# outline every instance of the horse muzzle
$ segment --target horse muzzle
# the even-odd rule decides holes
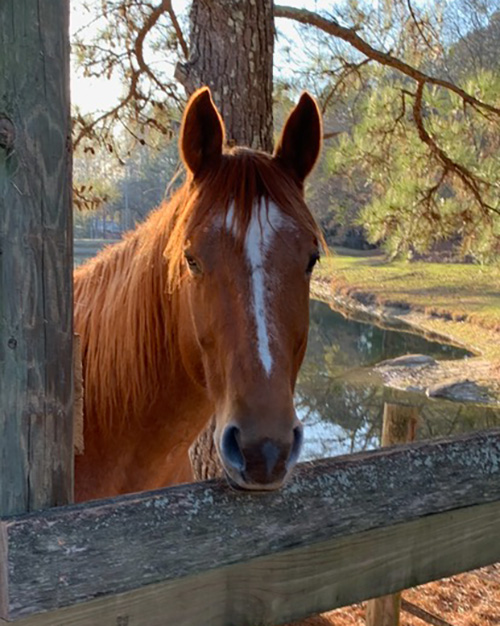
[[[218,447],[222,462],[230,485],[239,489],[254,491],[269,491],[281,488],[297,462],[302,447],[303,437],[303,428],[298,420],[292,431],[289,441],[280,441],[266,437],[255,441],[246,441],[240,428],[233,424],[228,425],[224,430]]]

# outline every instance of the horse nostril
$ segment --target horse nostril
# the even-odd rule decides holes
[[[294,438],[290,454],[287,460],[286,465],[287,470],[294,466],[297,462],[302,448],[303,438],[303,426],[299,424],[294,428],[293,432]]]
[[[221,453],[224,461],[240,472],[245,469],[245,460],[238,441],[239,428],[235,426],[229,426],[224,430],[221,442]]]

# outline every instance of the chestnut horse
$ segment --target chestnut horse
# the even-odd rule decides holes
[[[192,480],[188,450],[213,414],[216,418],[215,445],[231,485],[250,490],[269,490],[281,487],[299,457],[303,431],[293,406],[294,386],[307,344],[309,280],[323,240],[303,197],[303,183],[318,158],[321,142],[321,121],[316,102],[305,92],[288,118],[273,156],[244,148],[225,149],[223,123],[206,87],[193,94],[186,108],[180,134],[180,150],[187,172],[186,182],[175,195],[119,243],[107,249],[75,271],[75,327],[81,337],[85,393],[84,453],[76,458],[75,474],[77,501],[154,488]]]

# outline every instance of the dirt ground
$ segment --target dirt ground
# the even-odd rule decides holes
[[[410,610],[415,607],[426,612],[421,617],[417,617],[406,610],[402,610],[401,615],[400,626],[424,626],[428,624],[435,626],[500,626],[500,562],[498,564],[417,587],[403,592],[402,598]],[[351,626],[365,626],[365,612],[364,603],[336,610],[320,616],[310,618],[289,626]]]

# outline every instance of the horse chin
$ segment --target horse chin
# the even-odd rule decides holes
[[[283,487],[285,480],[275,482],[267,484],[248,483],[240,480],[238,481],[233,478],[226,470],[225,473],[225,477],[228,484],[233,491],[251,493],[253,494],[266,493],[279,490]]]

